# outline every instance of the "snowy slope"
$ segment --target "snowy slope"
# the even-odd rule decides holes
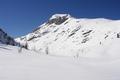
[[[77,58],[69,57],[62,57],[45,55],[41,55],[31,51],[23,49],[21,53],[18,53],[18,51],[19,47],[12,46],[6,45],[0,45],[0,80],[120,80],[120,59],[119,55],[120,40],[116,40],[114,44],[112,44],[113,47],[110,46],[110,47],[107,53],[111,54],[113,56],[117,56],[114,58],[112,58],[108,56],[101,57],[91,58],[90,57],[88,58],[81,57]],[[104,54],[104,52],[102,53]]]
[[[101,54],[101,52],[104,52],[104,48],[107,50],[111,45],[112,44],[118,39],[120,40],[119,38],[120,36],[120,20],[111,20],[102,18],[94,19],[84,19],[86,18],[81,19],[77,19],[67,14],[55,14],[45,23],[40,26],[32,32],[26,35],[16,39],[16,41],[22,43],[20,44],[27,42],[28,46],[28,49],[36,51],[39,51],[39,53],[44,54],[56,55],[65,56],[77,56],[92,57],[101,56],[101,57],[106,54]]]
[[[8,35],[7,36],[7,32],[6,34],[0,27],[0,43],[12,45],[15,45],[16,44],[13,38]]]

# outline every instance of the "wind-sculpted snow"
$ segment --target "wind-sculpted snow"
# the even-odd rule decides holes
[[[21,43],[23,42],[27,42],[28,46],[28,49],[32,50],[37,51],[42,54],[56,55],[63,56],[79,56],[90,57],[103,56],[99,53],[94,53],[96,52],[100,50],[100,51],[104,51],[103,47],[109,47],[115,40],[120,39],[120,21],[118,20],[111,20],[102,18],[92,19],[87,19],[85,18],[81,19],[77,19],[67,14],[55,14],[46,22],[40,26],[32,32],[26,35],[16,39],[16,41]]]

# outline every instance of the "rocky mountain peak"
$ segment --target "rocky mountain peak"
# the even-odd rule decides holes
[[[53,23],[57,25],[60,25],[61,24],[71,17],[69,14],[56,14],[54,15],[49,19],[48,24],[53,24]]]

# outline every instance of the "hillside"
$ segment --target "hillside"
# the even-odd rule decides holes
[[[10,45],[15,45],[17,43],[13,40],[15,39],[11,37],[5,32],[0,28],[0,43]]]
[[[16,41],[22,44],[23,43],[27,42],[28,48],[28,49],[32,50],[37,51],[42,54],[56,55],[63,56],[80,56],[89,57],[104,56],[100,52],[103,52],[109,49],[109,46],[111,46],[111,44],[116,43],[114,42],[120,38],[120,20],[112,20],[101,18],[93,19],[81,18],[79,19],[72,17],[68,14],[56,14],[52,16],[48,21],[41,25],[30,33],[24,36],[17,38]],[[104,55],[107,54],[108,53],[104,53]]]

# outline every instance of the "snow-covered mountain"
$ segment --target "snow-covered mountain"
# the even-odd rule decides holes
[[[4,44],[0,44],[0,80],[120,80],[120,49],[119,51],[120,45],[120,22],[119,20],[97,19],[78,19],[74,18],[67,14],[56,14],[51,17],[47,22],[40,26],[32,32],[25,36],[16,39],[17,42],[21,43],[21,45],[27,45],[27,46],[29,50],[22,48],[16,46],[6,45],[5,44],[14,44],[14,40],[12,38],[8,39],[9,36],[2,30],[0,30],[0,42]],[[52,55],[73,56],[78,56],[76,57],[68,57],[50,56]],[[37,53],[41,53],[46,54],[51,54],[49,55],[42,55]],[[33,50],[35,51],[30,51]]]
[[[87,56],[91,57],[98,56],[107,55],[107,52],[105,52],[106,50],[110,49],[111,45],[115,44],[117,40],[120,40],[120,20],[111,20],[102,18],[92,19],[83,18],[81,19],[77,19],[73,17],[68,14],[56,14],[52,16],[48,21],[41,25],[32,32],[26,35],[16,39],[16,41],[22,44],[27,42],[28,48],[28,49],[38,51],[41,53],[46,54],[54,55],[71,56]],[[105,53],[103,54],[104,51]]]
[[[16,43],[13,38],[8,35],[7,36],[7,32],[6,34],[0,27],[0,43],[10,45],[15,45]]]

